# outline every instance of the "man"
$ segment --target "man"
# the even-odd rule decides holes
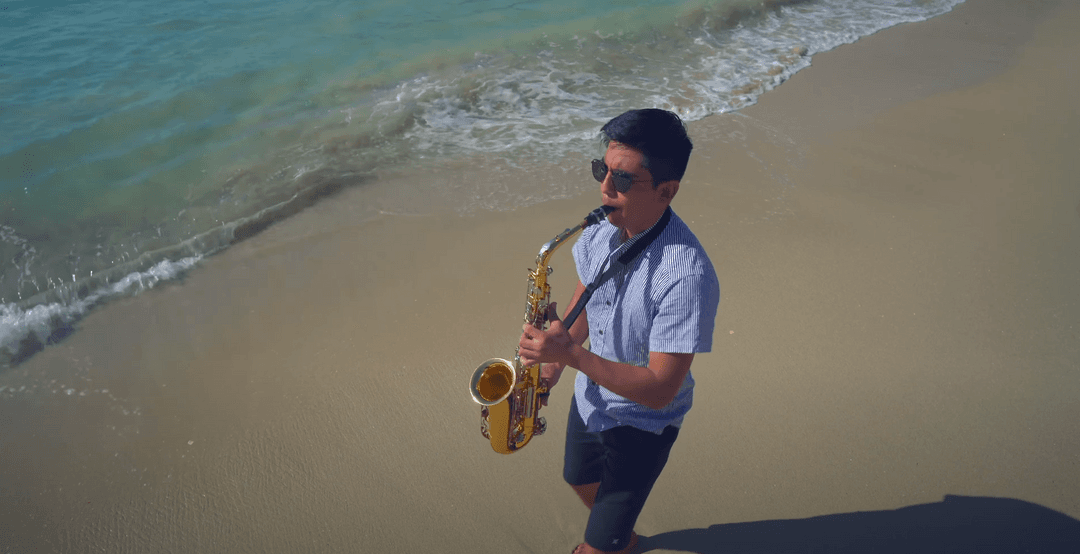
[[[566,366],[578,369],[568,425],[563,476],[591,511],[584,540],[573,553],[630,552],[638,545],[633,526],[654,483],[666,463],[683,418],[691,406],[694,381],[689,371],[695,353],[710,351],[720,289],[713,266],[697,238],[668,207],[678,191],[693,146],[676,114],[657,109],[627,111],[601,127],[605,159],[593,161],[593,175],[599,182],[604,205],[615,208],[602,223],[586,228],[572,250],[580,279],[570,306],[594,287],[584,309],[568,330],[550,305],[548,331],[525,324],[518,354],[525,365],[543,363],[541,374],[553,388]],[[589,351],[580,346],[589,338]]]

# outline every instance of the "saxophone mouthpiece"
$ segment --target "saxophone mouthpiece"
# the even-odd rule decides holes
[[[612,212],[616,209],[614,206],[603,205],[588,214],[585,219],[584,227],[596,224],[603,220]]]

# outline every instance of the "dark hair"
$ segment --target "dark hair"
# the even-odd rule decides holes
[[[685,172],[693,146],[687,134],[686,126],[675,113],[660,109],[650,108],[628,111],[612,119],[601,128],[601,140],[605,148],[612,141],[620,143],[640,151],[643,155],[642,165],[652,173],[654,188],[664,181],[681,180]]]

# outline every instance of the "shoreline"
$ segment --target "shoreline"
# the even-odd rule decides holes
[[[47,87],[55,94],[26,96],[35,83],[19,78],[4,83],[16,87],[9,122],[23,130],[0,159],[6,192],[0,198],[2,256],[14,262],[0,277],[0,365],[22,354],[4,354],[33,328],[41,342],[51,342],[45,330],[82,313],[77,299],[96,295],[111,282],[178,256],[206,256],[340,188],[365,187],[388,173],[434,187],[408,195],[413,208],[510,209],[565,193],[563,174],[547,171],[553,160],[588,148],[593,125],[586,113],[611,113],[658,95],[679,106],[693,118],[745,106],[761,89],[809,62],[799,57],[775,56],[791,39],[759,25],[762,9],[743,9],[746,0],[728,0],[663,8],[591,5],[541,10],[518,5],[490,6],[484,19],[472,19],[465,33],[442,20],[410,19],[408,7],[379,8],[379,20],[430,31],[391,34],[348,47],[338,39],[316,59],[303,60],[308,48],[328,39],[317,29],[335,19],[334,10],[319,10],[292,22],[298,42],[286,56],[267,56],[284,46],[272,40],[257,51],[238,53],[226,29],[200,26],[192,29],[206,48],[181,60],[167,54],[145,56],[177,36],[167,25],[128,35],[131,59],[115,58],[104,43],[87,44],[95,61],[82,76],[94,82],[120,75],[110,94],[85,100],[106,102],[97,110],[79,104],[80,88],[62,79]],[[853,38],[900,19],[927,17],[962,0],[930,0],[924,4],[883,0],[891,9],[871,9],[837,25]],[[790,0],[768,2],[815,52],[833,48],[839,38],[828,26],[816,27],[817,9],[787,8]],[[43,28],[79,34],[79,24],[56,11],[27,20],[45,25],[21,43],[63,57],[64,42]],[[141,81],[139,67],[176,69],[173,82]],[[270,18],[259,24],[238,15],[232,30],[289,25],[289,17]],[[184,119],[189,107],[219,105],[219,113],[202,123]],[[479,179],[435,178],[486,162]],[[715,66],[732,59],[726,47],[738,44],[751,58],[739,58],[736,71]],[[329,32],[363,31],[373,12],[359,11],[357,20]],[[631,69],[642,54],[653,62],[641,67],[673,69],[648,76]],[[211,52],[233,52],[208,68],[196,61]],[[87,109],[71,134],[56,125]],[[196,3],[180,2],[174,9],[198,20]],[[11,323],[49,308],[51,320]],[[665,88],[684,71],[696,75],[675,90]],[[728,39],[712,42],[710,22],[718,22]],[[433,32],[448,49],[423,50]],[[286,98],[272,83],[297,79]],[[17,74],[59,70],[45,59],[40,66]],[[445,5],[435,11],[456,20],[461,12]],[[247,55],[263,58],[241,68],[232,64]],[[58,112],[51,117],[34,117],[51,102]],[[11,8],[12,23],[35,10]],[[123,29],[125,19],[111,18],[104,28]],[[523,171],[545,181],[516,181]],[[154,99],[143,103],[143,92],[157,88]],[[680,37],[678,42],[650,38],[667,35]],[[595,25],[604,38],[583,30]],[[158,125],[180,115],[166,130]],[[495,164],[510,166],[500,176]],[[245,102],[232,102],[240,89]],[[534,15],[518,21],[523,9]],[[57,195],[73,201],[52,202]]]
[[[854,536],[889,552],[888,534],[932,546],[929,513],[949,512],[944,525],[962,525],[965,517],[1007,512],[1060,523],[1068,546],[1079,545],[1080,446],[1071,440],[1080,356],[1080,299],[1072,289],[1080,243],[1074,135],[1076,74],[1065,71],[1080,9],[1058,0],[1031,11],[1001,12],[1002,0],[968,0],[946,15],[888,29],[827,53],[747,109],[690,124],[696,149],[675,208],[709,251],[720,275],[722,297],[713,352],[696,359],[697,401],[638,525],[649,551],[715,551],[718,544],[786,544],[761,527],[771,522],[806,545],[853,544]],[[483,359],[510,354],[517,337],[525,272],[542,243],[596,206],[585,197],[556,200],[516,212],[355,219],[361,205],[348,190],[214,256],[177,283],[94,310],[72,335],[9,373],[56,387],[52,393],[0,402],[5,429],[1,460],[0,533],[22,550],[296,551],[567,551],[580,541],[586,512],[560,478],[562,437],[569,395],[556,389],[545,412],[550,430],[520,454],[496,457],[478,433],[478,415],[465,390],[470,371]],[[552,260],[554,298],[562,305],[575,280],[568,247]],[[1039,104],[1017,107],[1035,82],[1043,86]],[[915,84],[890,96],[895,78]],[[992,34],[1014,20],[1015,35]],[[939,48],[932,69],[918,69]]]

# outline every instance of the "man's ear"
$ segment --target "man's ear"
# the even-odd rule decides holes
[[[672,180],[661,183],[658,187],[660,199],[670,203],[678,192],[680,184],[680,181],[676,180]]]

